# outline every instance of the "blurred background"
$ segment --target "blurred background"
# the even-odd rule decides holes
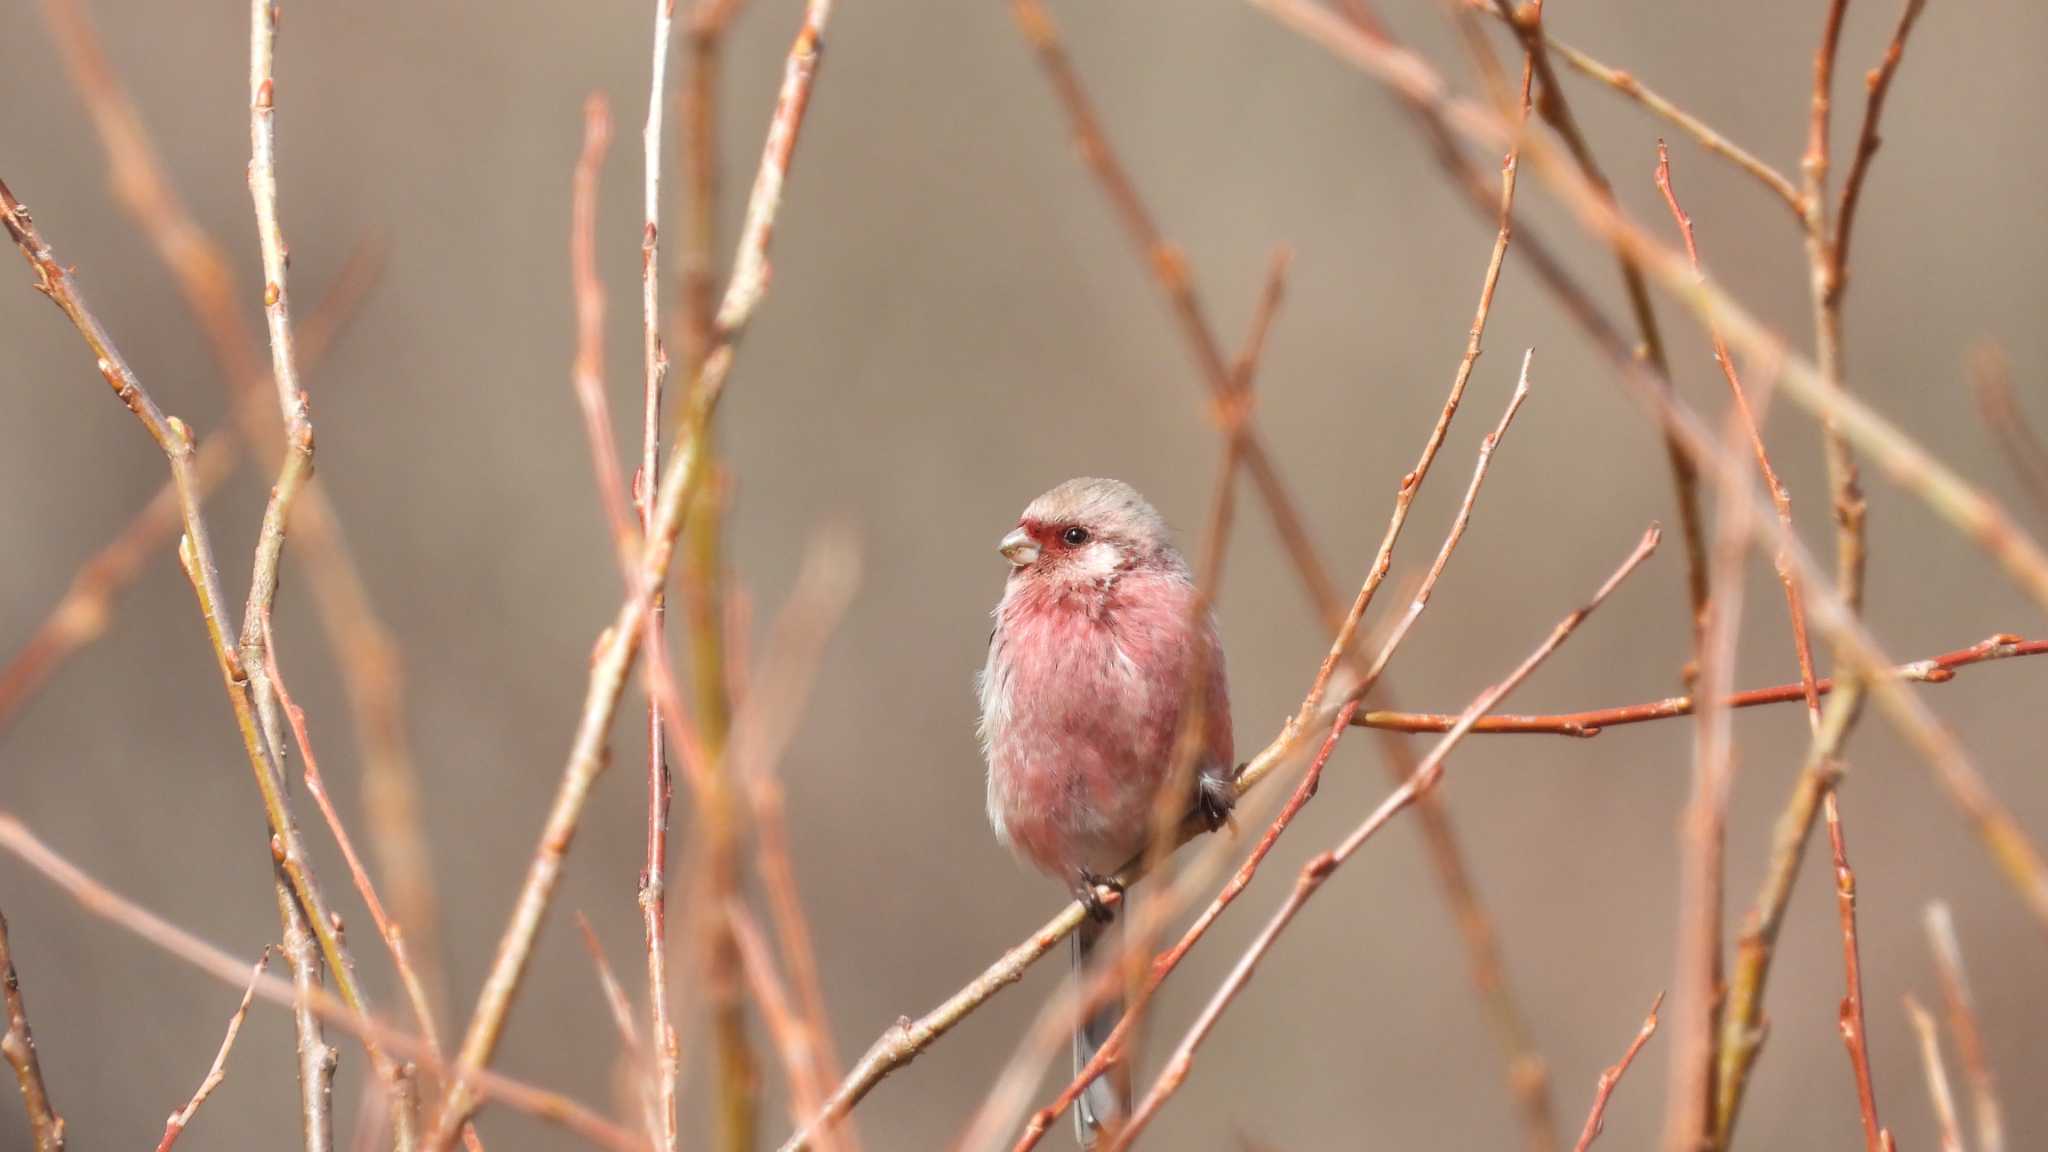
[[[843,1062],[896,1018],[925,1012],[1053,913],[1065,896],[1000,850],[986,828],[972,686],[1005,567],[992,546],[1032,495],[1073,474],[1117,475],[1139,486],[1195,545],[1221,456],[1194,366],[1159,295],[1071,144],[1061,111],[1003,4],[841,3],[775,240],[773,290],[747,337],[720,421],[733,479],[731,563],[763,633],[818,526],[850,522],[863,540],[863,581],[783,766],[793,845]],[[383,271],[329,356],[308,374],[323,482],[403,656],[452,996],[443,1019],[465,1019],[560,775],[594,640],[621,596],[570,386],[569,189],[586,93],[607,94],[618,125],[599,212],[613,400],[621,442],[638,447],[640,188],[651,4],[287,5],[278,65],[281,198],[300,318],[357,248],[382,243]],[[1292,279],[1258,379],[1260,426],[1339,585],[1355,588],[1460,356],[1493,230],[1452,197],[1399,107],[1373,84],[1242,3],[1061,3],[1052,9],[1116,144],[1230,344],[1242,333],[1273,246],[1292,246]],[[2037,423],[2043,353],[2048,8],[1992,0],[1931,6],[1906,54],[1860,224],[1846,317],[1851,385],[1977,483],[2026,508],[1972,403],[1964,357],[1981,340],[2002,344]],[[1499,1056],[1412,819],[1362,851],[1280,942],[1152,1134],[1159,1148],[1512,1147],[1521,1139]],[[0,734],[0,804],[111,886],[242,957],[277,935],[261,814],[185,581],[167,553],[152,560],[111,627]],[[1452,760],[1446,796],[1569,1129],[1673,970],[1678,815],[1689,787],[1691,728],[1678,720],[1598,738],[1475,737]],[[1534,387],[1460,551],[1392,674],[1407,707],[1453,711],[1515,663],[1674,503],[1649,425],[1511,252],[1467,405],[1412,522],[1395,576],[1423,569],[1528,347]],[[2044,941],[1920,762],[1873,711],[1855,734],[1843,808],[1860,883],[1868,1022],[1883,1115],[1905,1148],[1933,1145],[1932,1116],[1900,995],[1939,999],[1920,918],[1928,900],[1952,901],[2016,1148],[2048,1132]],[[50,1085],[77,1147],[146,1146],[199,1080],[238,995],[94,919],[11,858],[0,862],[0,892]],[[162,457],[107,394],[73,332],[11,261],[0,285],[0,650],[12,651],[165,478]],[[19,0],[0,48],[0,165],[161,404],[203,431],[223,422],[226,389],[171,280],[111,195],[101,150],[34,5]],[[571,917],[583,910],[634,987],[644,800],[639,705],[630,702],[496,1066],[610,1108],[618,1041]],[[1549,13],[1556,34],[1636,75],[1795,175],[1823,4],[1578,2]],[[261,323],[247,163],[246,11],[239,6],[97,3],[89,7],[181,190],[235,258],[249,320]],[[1824,852],[1809,853],[1769,991],[1770,1034],[1740,1130],[1750,1148],[1847,1147],[1858,1138],[1855,1093],[1835,1026],[1842,958]],[[1896,657],[1927,656],[2042,622],[1981,555],[1882,478],[1872,476],[1870,620]],[[1220,604],[1242,754],[1264,745],[1302,696],[1325,643],[1261,506],[1243,496]],[[1518,712],[1612,705],[1675,693],[1687,648],[1681,548],[1672,534],[1658,556],[1512,700]],[[1793,220],[1744,175],[1674,138],[1674,174],[1712,271],[1797,344],[1810,340],[1805,259]],[[938,1148],[956,1134],[1066,966],[1049,961],[875,1091],[857,1115],[872,1148]],[[1164,993],[1160,1043],[1180,1033],[1310,853],[1334,844],[1389,788],[1374,739],[1354,734],[1264,875]],[[2028,828],[2048,835],[2048,661],[2008,661],[1924,690]],[[1797,707],[1743,713],[1728,849],[1730,933],[1752,900],[1807,737]],[[287,1015],[259,1007],[189,1139],[214,1148],[275,1147],[298,1130]],[[799,5],[744,4],[725,57],[722,260],[729,251]],[[343,816],[364,836],[351,725],[333,660],[288,557],[278,635]],[[1668,234],[1651,179],[1659,124],[1573,76],[1573,101],[1626,206]],[[1832,546],[1818,432],[1787,404],[1768,434],[1807,541]],[[1753,556],[1739,683],[1796,680],[1777,583]],[[703,1147],[712,1064],[678,882],[676,986],[690,1023],[684,1131]],[[1843,163],[1895,5],[1852,4],[1838,84]],[[239,603],[268,478],[244,470],[209,507],[231,596]],[[1640,1148],[1660,1131],[1668,1049],[1660,1036],[1615,1096],[1607,1142]],[[1621,315],[1613,266],[1528,178],[1519,209]],[[307,829],[380,1005],[398,996],[323,828]],[[1683,394],[1717,412],[1726,389],[1689,318],[1661,305]],[[1437,5],[1385,4],[1396,30],[1463,84],[1470,70]],[[494,1108],[481,1125],[493,1148],[561,1147],[567,1138]],[[685,179],[671,140],[664,301],[676,300]],[[772,1055],[763,1036],[765,1141],[788,1131]],[[348,1124],[365,1062],[345,1041],[337,1109]],[[0,1148],[27,1146],[16,1094],[0,1092]],[[691,67],[679,37],[671,90]]]

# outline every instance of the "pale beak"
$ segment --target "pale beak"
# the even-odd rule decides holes
[[[1040,549],[1037,543],[1024,528],[1020,527],[1013,530],[1000,541],[998,551],[1016,568],[1027,567],[1036,561],[1040,553]]]

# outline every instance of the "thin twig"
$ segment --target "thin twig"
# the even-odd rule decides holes
[[[249,986],[246,963],[108,888],[49,847],[10,812],[0,811],[0,846],[61,889],[89,913],[107,921],[231,988]],[[486,1069],[471,1080],[479,1093],[521,1112],[556,1125],[596,1145],[626,1152],[646,1152],[643,1141],[567,1097]],[[407,1059],[431,1060],[424,1040],[359,1012],[322,988],[302,998],[288,981],[266,973],[254,981],[257,998],[289,1008],[304,1004],[321,1019],[364,1042]]]
[[[596,258],[596,219],[599,177],[611,137],[611,120],[607,101],[601,93],[591,93],[585,101],[583,142],[572,178],[570,261],[576,320],[576,352],[572,367],[572,383],[585,429],[602,505],[623,573],[633,574],[641,546],[641,529],[630,520],[630,501],[618,473],[618,453],[605,392],[605,293]]]
[[[620,1035],[623,1052],[632,1073],[632,1087],[646,1127],[650,1148],[658,1147],[665,1135],[657,1113],[647,1057],[640,1038],[630,1002],[586,916],[579,910],[576,919],[608,1007]]]
[[[1107,1150],[1119,1152],[1137,1138],[1158,1110],[1185,1080],[1197,1048],[1248,981],[1261,960],[1307,901],[1371,836],[1442,777],[1444,761],[1475,720],[1521,683],[1654,549],[1659,535],[1653,526],[1627,558],[1586,604],[1564,618],[1537,649],[1503,680],[1479,694],[1463,715],[1463,723],[1444,735],[1408,782],[1394,792],[1334,849],[1318,855],[1304,867],[1292,893],[1263,928],[1183,1038],[1166,1067]]]
[[[65,1145],[65,1123],[51,1101],[44,1078],[12,955],[7,920],[0,914],[0,990],[4,990],[7,1024],[5,1034],[0,1036],[0,1052],[12,1067],[18,1081],[36,1152],[63,1152]]]
[[[1582,1131],[1574,1147],[1574,1152],[1585,1152],[1603,1131],[1605,1110],[1612,1093],[1640,1051],[1656,1032],[1659,1023],[1658,1012],[1664,998],[1661,992],[1654,1001],[1646,1019],[1618,1062],[1604,1070],[1597,1080],[1595,1096]]]
[[[1978,1152],[2004,1152],[2002,1109],[1969,988],[1952,916],[1946,902],[1931,902],[1925,913],[1925,923],[1941,984],[1946,1015],[1969,1082]]]
[[[1904,996],[1905,1011],[1916,1033],[1931,1100],[1936,1115],[1942,1152],[1964,1152],[1953,1093],[1941,1053],[1937,1025],[1931,1014],[1911,994]]]
[[[1839,389],[1844,384],[1839,279],[1841,266],[1836,260],[1828,222],[1827,179],[1831,162],[1830,137],[1833,80],[1847,0],[1830,0],[1824,19],[1820,45],[1816,50],[1806,149],[1801,161],[1801,191],[1815,332],[1815,365],[1821,380]],[[1824,443],[1837,533],[1837,580],[1851,611],[1860,611],[1866,558],[1865,511],[1856,462],[1834,416],[1823,416]]]
[[[1852,226],[1872,162],[1881,142],[1878,128],[1887,94],[1902,60],[1905,43],[1925,5],[1925,0],[1905,0],[1900,17],[1880,63],[1866,74],[1867,101],[1855,153],[1841,192],[1833,248],[1833,258],[1836,265],[1834,290],[1838,297],[1844,288]]]
[[[637,586],[630,592],[592,662],[587,695],[559,790],[457,1055],[456,1079],[448,1091],[427,1146],[435,1152],[446,1148],[480,1103],[468,1084],[495,1051],[592,786],[605,765],[607,737],[631,667],[640,650],[652,592],[664,582],[684,515],[702,482],[701,432],[708,424],[731,368],[736,343],[767,289],[767,243],[781,200],[781,191],[817,71],[831,0],[810,0],[790,55],[741,235],[734,272],[718,315],[716,343],[707,358],[662,478],[657,530],[648,534]]]
[[[1856,918],[1856,881],[1848,863],[1837,797],[1831,788],[1823,798],[1836,875],[1837,900],[1841,924],[1846,990],[1839,1012],[1839,1027],[1854,1073],[1867,1152],[1888,1152],[1892,1138],[1879,1122],[1870,1065],[1864,1009]]]
[[[1475,734],[1547,734],[1587,739],[1611,728],[1658,721],[1692,715],[1696,703],[1693,695],[1681,695],[1630,705],[1559,714],[1490,714],[1474,727]],[[2048,640],[2024,640],[2013,634],[2001,633],[1969,647],[1889,668],[1888,677],[1905,682],[1944,684],[1953,680],[1958,670],[1989,661],[2048,654]],[[1399,732],[1422,733],[1447,731],[1457,720],[1457,714],[1376,710],[1357,714],[1353,724]],[[1738,709],[1803,702],[1806,687],[1799,682],[1737,692],[1726,699],[1729,708]],[[1835,690],[1835,679],[1821,676],[1813,685],[1817,696],[1826,697]]]
[[[200,1107],[225,1079],[225,1064],[255,995],[256,982],[268,965],[271,949],[266,945],[251,969],[249,986],[229,1019],[224,1037],[213,1061],[197,1089],[184,1106],[171,1114],[166,1123],[164,1133],[156,1152],[169,1152]]]

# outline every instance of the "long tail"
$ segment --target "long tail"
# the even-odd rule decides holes
[[[1120,1063],[1090,1083],[1075,1102],[1075,1116],[1080,1143],[1084,1149],[1093,1147],[1101,1131],[1119,1128],[1132,1109],[1131,1082],[1127,1071]],[[1121,995],[1094,1012],[1075,1033],[1073,1044],[1074,1067],[1076,1076],[1094,1058],[1124,1015]],[[1086,921],[1070,938],[1070,951],[1077,984],[1086,977],[1091,954],[1118,925]],[[1120,903],[1119,922],[1129,915],[1130,896],[1127,892]]]

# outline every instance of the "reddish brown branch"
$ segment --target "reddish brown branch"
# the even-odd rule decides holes
[[[1481,719],[1473,730],[1480,734],[1548,734],[1590,739],[1611,728],[1691,716],[1696,705],[1693,695],[1681,695],[1630,705],[1560,714],[1491,714]],[[1933,684],[1949,683],[1957,671],[1983,662],[2048,654],[2048,640],[2027,640],[2003,632],[1971,646],[1926,659],[1894,666],[1889,672],[1896,680]],[[1354,724],[1400,732],[1422,733],[1446,731],[1457,722],[1457,714],[1387,711],[1363,712],[1353,719]],[[1737,709],[1802,702],[1806,688],[1797,682],[1738,692],[1727,698],[1728,708]],[[1835,691],[1836,680],[1823,676],[1814,683],[1815,694],[1824,697]]]
[[[1835,267],[1834,291],[1838,297],[1844,287],[1852,227],[1872,162],[1880,144],[1879,126],[1887,94],[1902,60],[1905,43],[1925,5],[1925,0],[1905,0],[1899,20],[1879,64],[1866,74],[1867,102],[1856,148],[1840,197],[1832,254]]]
[[[1656,1032],[1659,1024],[1658,1013],[1664,998],[1661,992],[1654,1001],[1646,1019],[1618,1062],[1604,1070],[1597,1080],[1595,1096],[1582,1131],[1574,1147],[1574,1152],[1585,1152],[1603,1131],[1605,1110],[1612,1093],[1641,1050]]]
[[[1867,1152],[1889,1152],[1893,1139],[1879,1122],[1870,1065],[1863,999],[1856,912],[1856,881],[1847,859],[1837,797],[1831,788],[1823,800],[1834,862],[1845,971],[1846,992],[1840,1006],[1839,1028],[1853,1068]]]

